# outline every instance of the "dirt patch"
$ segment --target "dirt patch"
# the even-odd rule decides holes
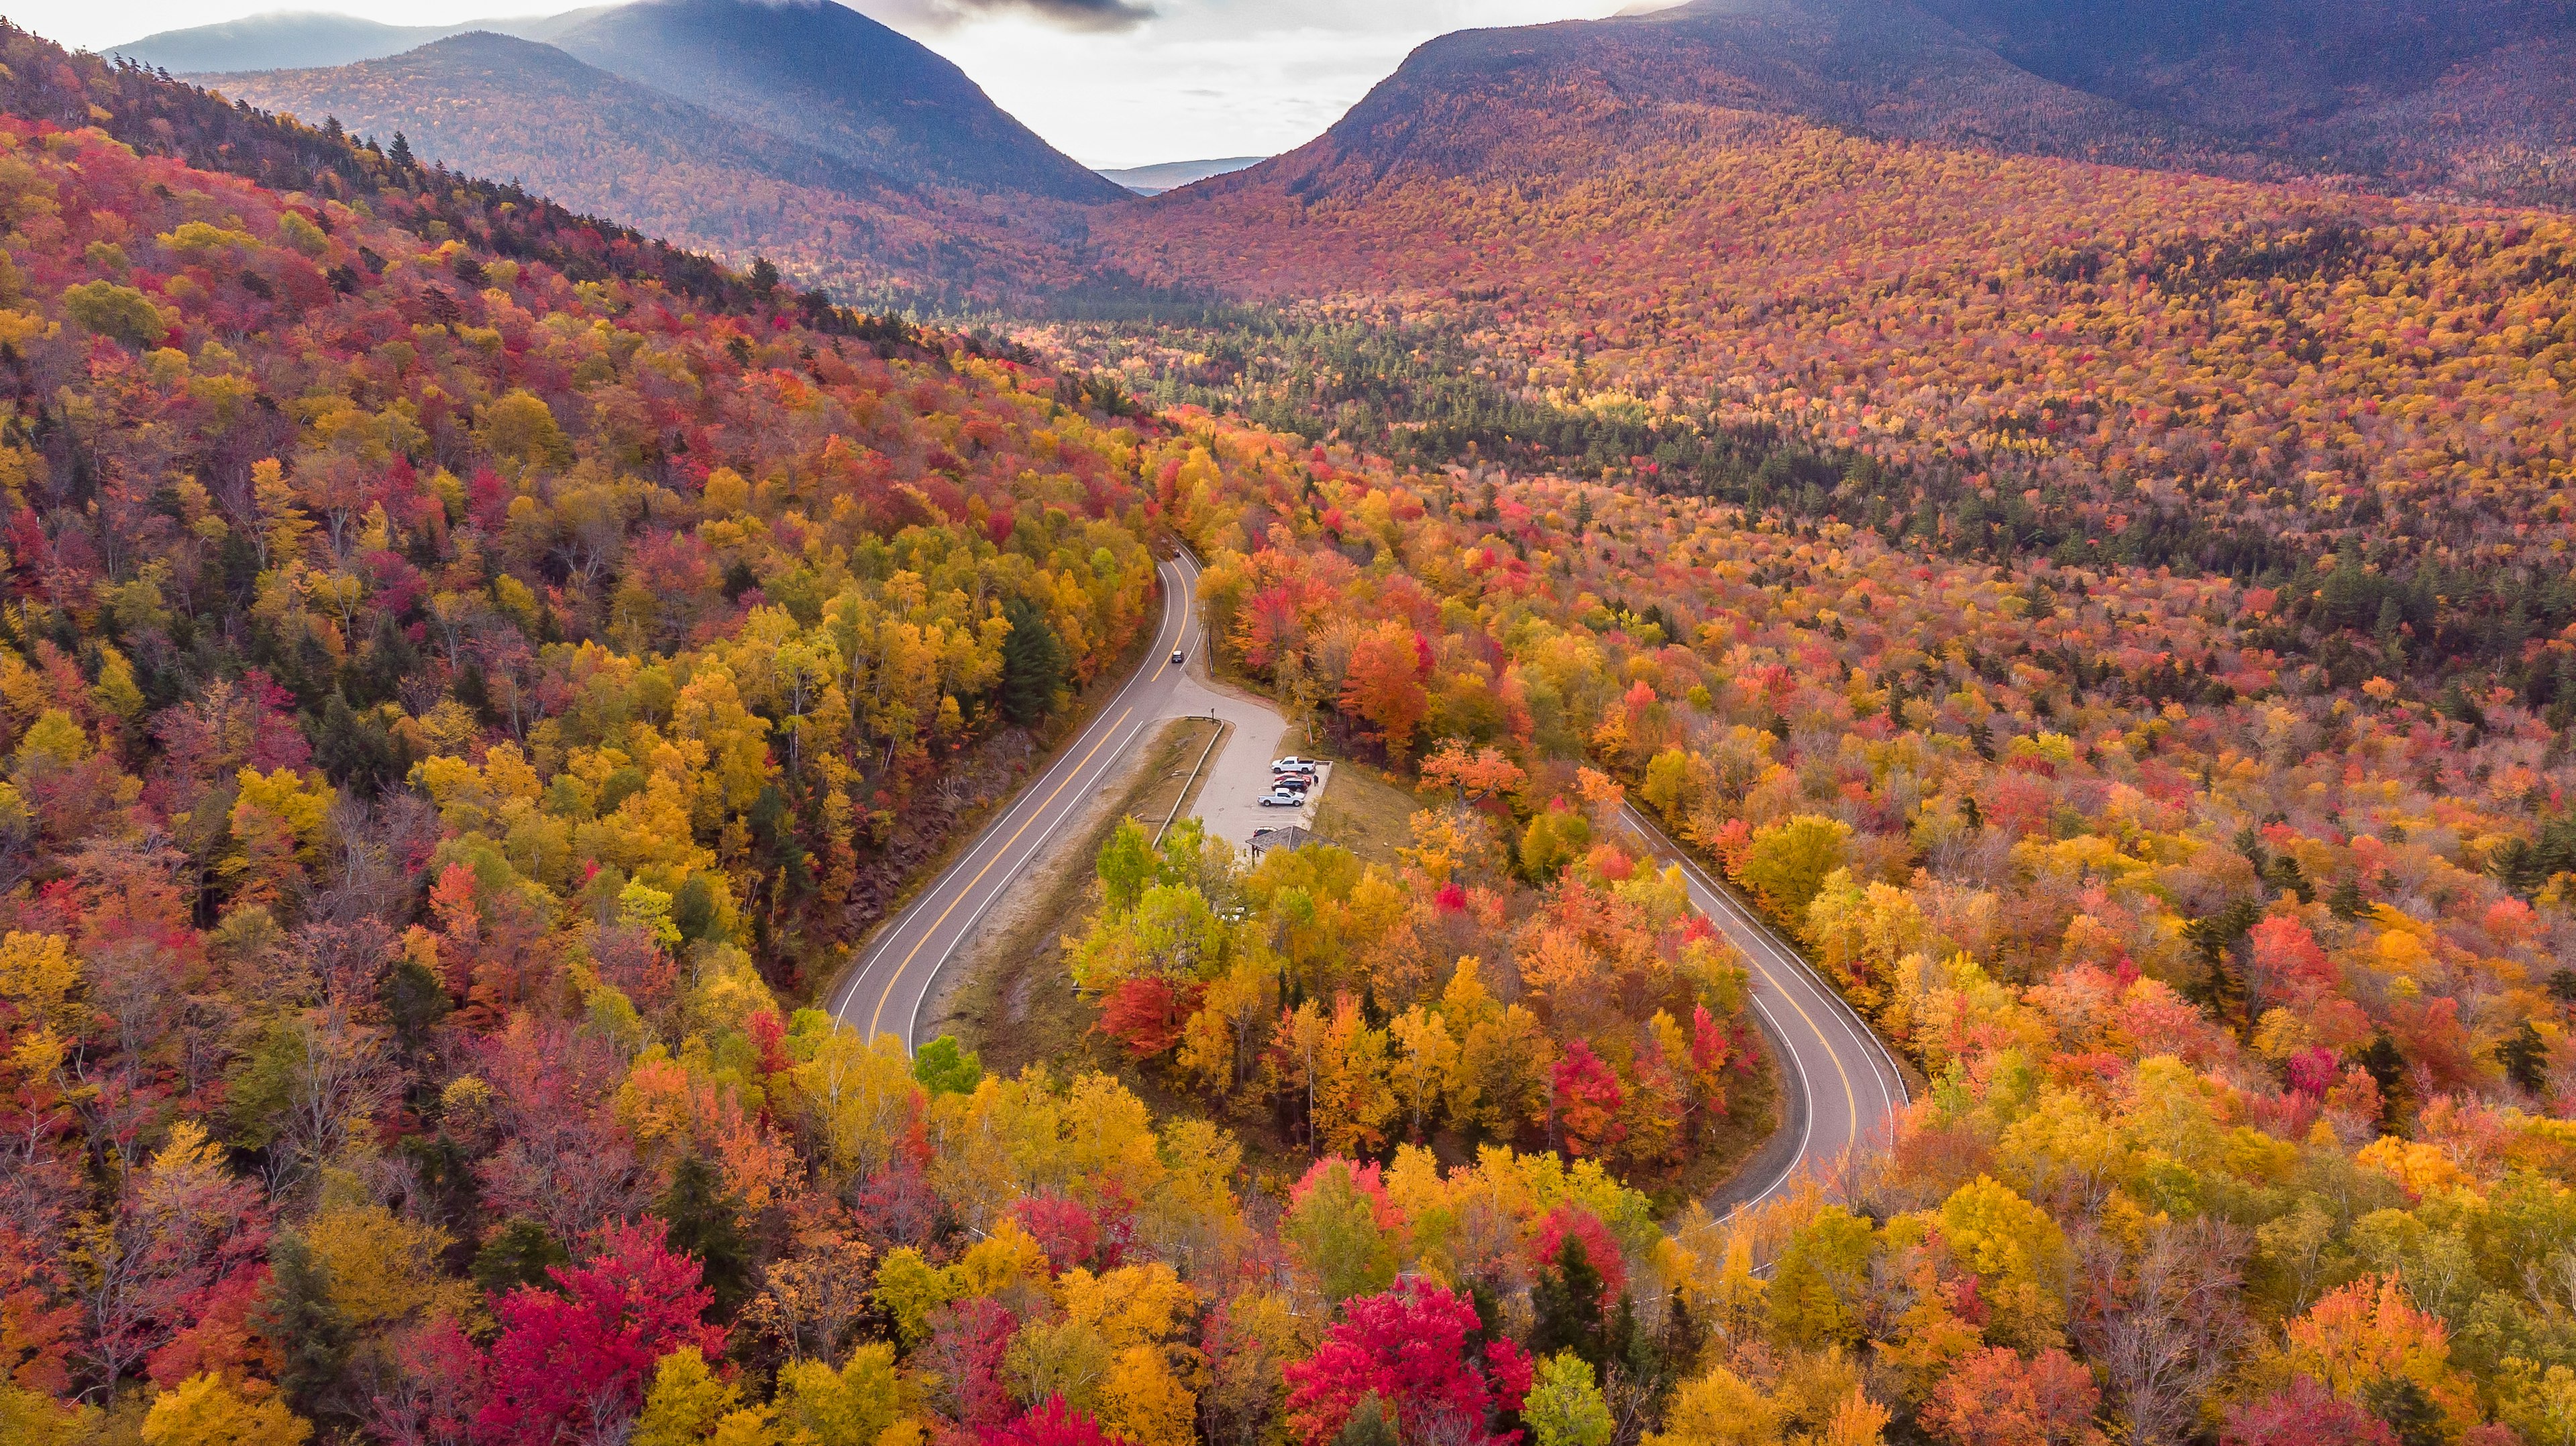
[[[1134,751],[1106,776],[1086,805],[952,956],[925,1011],[933,1032],[955,1034],[966,1047],[980,1052],[985,1069],[1010,1075],[1031,1062],[1058,1070],[1115,1069],[1123,1062],[1091,1032],[1098,1010],[1077,994],[1063,964],[1062,937],[1078,930],[1097,902],[1092,860],[1120,819],[1135,818],[1151,835],[1204,783],[1190,776],[1223,726],[1185,718],[1168,721],[1150,743]]]
[[[1412,845],[1411,818],[1422,805],[1414,794],[1364,763],[1345,761],[1333,766],[1331,783],[1319,804],[1314,829],[1324,839],[1366,861],[1393,868],[1399,864],[1398,850]]]

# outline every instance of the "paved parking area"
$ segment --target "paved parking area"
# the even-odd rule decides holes
[[[1331,765],[1325,765],[1301,808],[1264,807],[1258,800],[1269,792],[1270,763],[1281,755],[1287,722],[1267,701],[1210,683],[1203,655],[1188,659],[1186,679],[1175,689],[1173,713],[1177,716],[1214,716],[1234,726],[1210,767],[1208,779],[1200,788],[1193,812],[1204,821],[1211,836],[1224,838],[1247,852],[1256,828],[1314,827],[1316,809],[1330,780]]]

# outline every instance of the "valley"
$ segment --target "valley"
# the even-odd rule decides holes
[[[1170,164],[1095,172],[1025,125],[938,47],[980,25],[1157,47],[1217,12],[1189,3],[872,18],[826,0],[646,0],[549,16],[408,26],[291,12],[170,30],[94,55],[0,22],[0,1438],[49,1446],[681,1446],[2543,1446],[2576,1423],[2576,254],[2569,9],[2557,0],[1719,0],[1438,35],[1299,144],[1156,135]],[[1323,760],[1304,800],[1272,759]]]

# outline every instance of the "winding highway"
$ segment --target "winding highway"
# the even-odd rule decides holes
[[[1193,604],[1198,567],[1186,554],[1159,565],[1165,601],[1157,635],[1146,660],[1048,769],[907,907],[875,935],[828,1001],[832,1013],[870,1038],[891,1032],[909,1049],[917,1044],[923,1010],[956,950],[1105,783],[1145,732],[1174,716],[1215,716],[1235,724],[1209,787],[1241,785],[1235,774],[1262,778],[1285,724],[1266,704],[1204,684],[1203,639]],[[1692,901],[1743,954],[1753,976],[1753,1004],[1790,1091],[1785,1126],[1711,1206],[1743,1208],[1769,1198],[1806,1170],[1824,1171],[1846,1154],[1874,1147],[1908,1097],[1903,1077],[1884,1048],[1846,1003],[1746,905],[1677,848],[1645,815],[1629,805],[1626,821],[1653,855],[1681,863]]]
[[[903,911],[871,939],[862,955],[830,999],[830,1011],[869,1038],[893,1032],[908,1050],[915,1046],[922,1012],[942,968],[989,911],[1015,884],[1070,818],[1077,816],[1145,730],[1184,711],[1205,713],[1202,688],[1187,686],[1199,639],[1193,604],[1198,567],[1186,554],[1159,564],[1164,599],[1160,627],[1146,660],[1055,762]],[[1177,650],[1191,661],[1175,666],[1169,658]]]
[[[1750,1207],[1778,1193],[1804,1172],[1825,1172],[1844,1156],[1883,1146],[1893,1118],[1910,1098],[1904,1078],[1886,1049],[1848,1004],[1742,900],[1685,854],[1634,804],[1626,804],[1625,820],[1654,856],[1680,864],[1692,902],[1743,955],[1753,978],[1752,1003],[1775,1056],[1780,1062],[1790,1110],[1783,1129],[1710,1204],[1717,1209]]]

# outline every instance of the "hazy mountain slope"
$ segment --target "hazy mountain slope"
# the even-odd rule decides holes
[[[332,68],[204,77],[225,94],[316,122],[333,116],[354,132],[389,142],[399,130],[422,161],[443,160],[464,171],[510,177],[578,209],[593,210],[689,244],[743,259],[765,253],[802,278],[862,295],[888,288],[948,288],[997,267],[989,245],[1009,242],[981,217],[901,189],[857,162],[722,117],[534,42],[483,32],[445,39],[395,57]],[[1010,264],[1043,270],[1049,259],[1032,253]]]
[[[1642,16],[1456,33],[1428,42],[1326,134],[1325,153],[1472,167],[1509,154],[1506,124],[1477,125],[1468,119],[1489,103],[1548,105],[1551,93],[1580,94],[1634,109],[1647,121],[1660,105],[1687,104],[1794,115],[1870,134],[2129,163],[2247,171],[2256,160],[2205,133],[2033,75],[1903,0],[1702,0]]]
[[[1059,152],[1002,110],[954,64],[901,34],[830,0],[643,0],[550,16],[505,18],[442,27],[397,27],[313,12],[281,12],[230,23],[163,32],[115,49],[175,73],[199,74],[332,66],[392,57],[431,40],[479,30],[550,43],[594,67],[861,165],[900,185],[1075,202],[1117,201],[1124,191]]]
[[[2298,123],[2428,89],[2457,67],[2475,65],[2501,50],[2537,39],[2564,38],[2576,27],[2576,13],[2560,0],[1917,0],[1920,6],[2032,73],[2131,105],[2237,133],[2288,132]]]
[[[435,40],[482,30],[541,42],[592,17],[602,6],[554,14],[492,17],[445,25],[396,26],[347,15],[315,11],[277,11],[209,25],[168,30],[108,49],[108,53],[184,76],[264,70],[330,67],[395,56]]]
[[[1257,164],[1266,157],[1252,156],[1158,163],[1139,167],[1103,169],[1099,174],[1121,186],[1142,195],[1154,195],[1215,176],[1229,174]]]
[[[2565,204],[2576,198],[2569,174],[2576,132],[2576,7],[2563,0],[1920,0],[1921,5],[2033,73],[2160,115],[2276,149],[2308,166],[2366,174],[2400,187],[2452,187],[2475,194]]]
[[[177,73],[337,66],[405,51],[472,27],[390,25],[353,16],[318,12],[287,11],[264,14],[221,23],[159,32],[110,48],[108,53]]]
[[[1081,202],[1120,200],[1120,189],[1058,151],[999,108],[956,65],[906,37],[831,0],[641,0],[597,13],[551,37],[554,44],[589,63],[729,116],[864,164],[902,183]]]

